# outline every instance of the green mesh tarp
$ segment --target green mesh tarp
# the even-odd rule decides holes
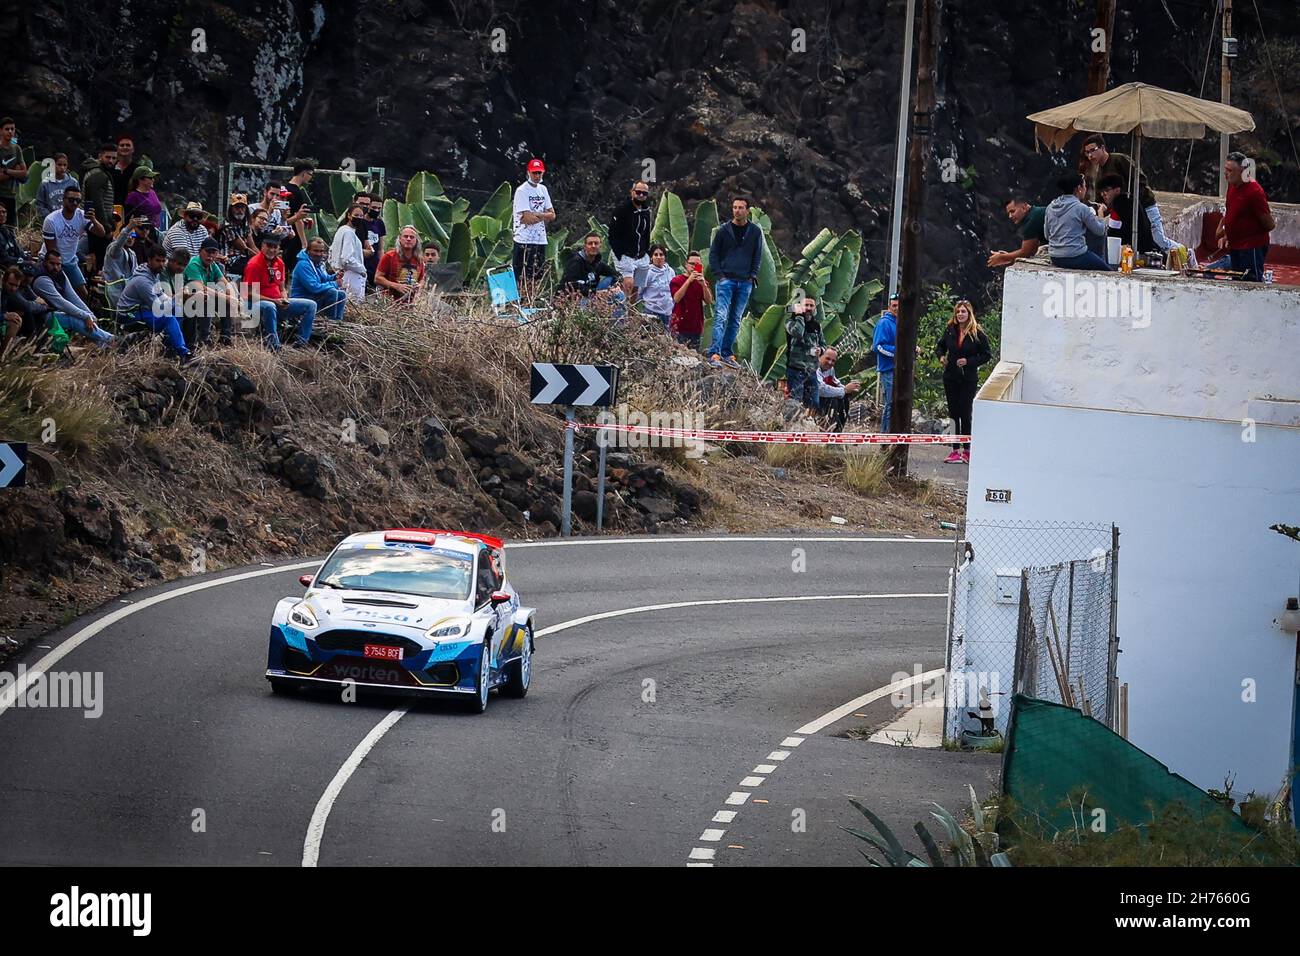
[[[1014,695],[1002,770],[1002,790],[1023,811],[1037,815],[1044,826],[1069,831],[1079,818],[1079,795],[1086,792],[1086,806],[1104,808],[1109,831],[1123,824],[1141,824],[1151,820],[1153,812],[1176,802],[1185,805],[1193,815],[1220,818],[1233,830],[1247,831],[1240,819],[1200,789],[1099,722],[1074,708],[1021,695]],[[1074,816],[1068,806],[1073,796]]]

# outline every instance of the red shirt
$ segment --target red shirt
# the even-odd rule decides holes
[[[693,336],[702,334],[704,318],[703,309],[703,288],[702,281],[696,281],[674,305],[669,331],[679,334]],[[676,275],[670,281],[670,293],[675,296],[677,292],[687,280],[687,275]]]
[[[1265,192],[1257,181],[1249,181],[1235,186],[1229,186],[1226,199],[1225,228],[1229,250],[1242,250],[1259,248],[1269,244],[1269,233],[1260,221],[1271,213]]]
[[[280,301],[284,296],[285,268],[283,258],[278,256],[273,263],[268,263],[264,253],[260,252],[247,261],[243,275],[243,282],[249,285],[262,299]]]
[[[417,253],[416,258],[409,260],[402,259],[398,250],[391,249],[383,254],[376,269],[377,275],[382,275],[391,281],[406,285],[416,285],[423,281],[424,268],[421,256]],[[401,294],[391,289],[384,289],[392,296],[397,297]]]

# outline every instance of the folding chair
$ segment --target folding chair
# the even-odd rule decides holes
[[[520,304],[520,296],[512,265],[507,264],[487,270],[486,281],[494,313],[500,317],[513,307],[517,322],[521,324],[531,321],[533,316],[546,310],[539,308],[523,308]]]

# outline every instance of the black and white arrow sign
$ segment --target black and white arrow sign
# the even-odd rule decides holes
[[[612,366],[542,363],[532,363],[530,397],[532,404],[553,404],[590,407],[607,407],[613,405],[615,401],[619,368]]]
[[[25,481],[27,454],[27,444],[19,442],[0,442],[0,488],[23,486]]]

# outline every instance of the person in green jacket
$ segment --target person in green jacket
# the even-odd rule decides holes
[[[827,346],[822,329],[822,315],[819,303],[814,298],[809,297],[793,302],[786,322],[787,340],[787,383],[790,397],[799,401],[805,406],[814,410],[819,409],[817,366],[818,355]]]
[[[86,211],[93,210],[99,222],[104,226],[105,234],[99,237],[92,235],[88,236],[88,247],[95,260],[93,268],[102,269],[107,259],[107,249],[115,228],[114,205],[123,197],[116,197],[113,182],[113,170],[116,159],[116,146],[105,142],[98,150],[97,159],[88,161],[82,167],[82,180],[83,200]]]

